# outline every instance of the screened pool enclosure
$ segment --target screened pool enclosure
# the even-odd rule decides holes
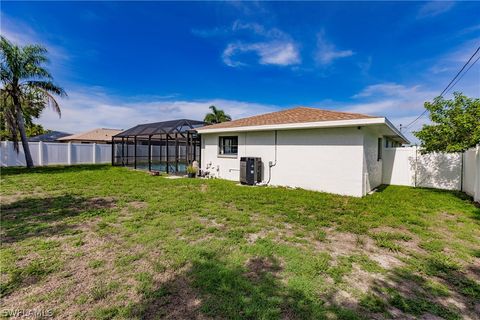
[[[204,126],[205,122],[183,119],[155,123],[141,124],[120,133],[112,137],[112,165],[124,166],[152,171],[158,171],[175,174],[185,173],[187,166],[196,160],[200,163],[200,139],[195,129]]]

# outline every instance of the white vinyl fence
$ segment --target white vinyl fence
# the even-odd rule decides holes
[[[474,197],[475,201],[480,201],[480,147],[477,146],[462,153],[441,153],[421,154],[420,148],[416,147],[398,148],[390,148],[384,149],[383,160],[383,183],[386,184],[436,188],[440,189],[457,190],[461,190]]]
[[[33,161],[35,166],[58,165],[90,164],[111,163],[111,144],[100,144],[62,143],[40,142],[29,142],[29,146]],[[25,158],[22,146],[20,143],[18,153],[14,150],[12,141],[2,141],[0,147],[0,165],[5,167],[14,166],[26,166]]]

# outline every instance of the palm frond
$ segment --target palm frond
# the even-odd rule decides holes
[[[33,80],[31,80],[26,82],[26,84],[29,88],[34,89],[40,89],[49,93],[53,93],[54,94],[62,97],[67,96],[67,95],[64,89],[56,85],[51,81]]]

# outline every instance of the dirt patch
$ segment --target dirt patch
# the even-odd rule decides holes
[[[220,229],[220,230],[224,230],[225,229],[225,225],[222,223],[217,222],[216,219],[211,219],[203,217],[200,217],[199,219],[202,224],[208,227],[214,227]]]
[[[340,290],[335,290],[334,292],[328,300],[328,304],[331,305],[338,306],[342,306],[346,308],[350,308],[352,309],[356,308],[358,301],[353,295],[353,294],[344,290],[338,289]]]
[[[5,205],[12,203],[21,199],[25,197],[25,194],[21,192],[14,192],[16,193],[5,195],[1,195],[0,198],[0,203],[2,206]]]
[[[443,220],[451,220],[456,221],[458,217],[458,216],[452,213],[446,212],[442,212],[438,214],[438,218],[442,219]]]
[[[259,239],[261,239],[267,236],[268,234],[269,233],[265,230],[263,229],[256,233],[251,233],[246,235],[246,239],[249,244],[253,244],[254,243]]]
[[[348,287],[361,292],[368,292],[375,282],[376,281],[385,279],[383,276],[377,273],[370,273],[361,269],[358,265],[354,265],[352,269],[351,273],[345,276],[345,281]]]
[[[163,285],[168,294],[161,298],[148,303],[143,319],[156,319],[160,318],[165,319],[210,319],[200,312],[202,301],[198,293],[194,291],[190,281],[186,276],[180,276]]]
[[[280,263],[276,260],[272,258],[260,257],[256,257],[248,260],[246,264],[247,272],[245,275],[248,279],[256,281],[263,277],[267,274],[271,274],[275,276],[282,270]]]
[[[388,254],[386,250],[381,251],[379,250],[378,252],[368,254],[369,258],[376,262],[383,268],[389,270],[403,265],[404,264],[401,260],[389,253]]]
[[[375,251],[376,247],[371,239],[367,237],[361,237],[352,233],[338,232],[331,228],[326,230],[327,235],[325,241],[314,241],[315,248],[320,251],[326,251],[330,253],[333,258],[341,256],[347,256],[359,250],[372,252]]]
[[[200,187],[200,191],[203,193],[207,192],[208,189],[208,185],[206,184],[202,184]]]
[[[128,206],[133,208],[136,209],[143,209],[148,207],[148,203],[141,201],[131,201],[133,202],[128,202]]]
[[[96,210],[101,209],[111,209],[116,207],[116,201],[114,198],[110,197],[99,197],[95,198],[92,198],[85,201],[83,207]]]

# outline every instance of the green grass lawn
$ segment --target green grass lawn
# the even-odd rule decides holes
[[[434,316],[450,319],[477,318],[480,313],[480,210],[462,193],[427,189],[390,186],[362,199],[307,191],[267,187],[245,187],[225,180],[173,179],[151,176],[143,172],[108,166],[42,167],[31,171],[10,168],[1,170],[1,310],[22,309],[51,310],[55,318],[138,319],[174,318],[316,319],[411,318]]]

